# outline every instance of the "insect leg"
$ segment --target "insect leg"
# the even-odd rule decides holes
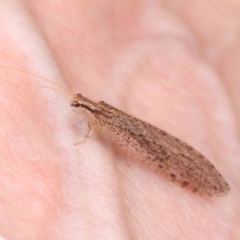
[[[96,122],[88,122],[88,127],[89,129],[87,134],[81,142],[74,143],[74,145],[82,144],[83,143],[91,136],[95,129],[96,130],[100,129],[100,128],[97,124]]]

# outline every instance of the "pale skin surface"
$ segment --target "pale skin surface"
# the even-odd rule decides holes
[[[87,132],[87,121],[86,114],[70,107],[71,99],[58,92],[22,84],[27,83],[54,86],[46,81],[13,71],[0,69],[1,79],[1,113],[0,222],[0,236],[6,239],[193,239],[239,239],[240,215],[239,209],[240,191],[239,170],[240,149],[239,140],[240,102],[240,48],[239,43],[240,1],[186,1],[157,1],[73,1],[27,1],[16,4],[16,1],[1,1],[0,7],[1,23],[0,65],[9,66],[38,74],[96,101],[102,100],[126,112],[165,130],[189,143],[207,157],[223,175],[231,187],[229,195],[220,198],[206,199],[178,187],[151,171],[128,154],[124,161],[124,149],[119,148],[101,131],[97,131],[83,144],[75,146],[73,144],[82,140]]]

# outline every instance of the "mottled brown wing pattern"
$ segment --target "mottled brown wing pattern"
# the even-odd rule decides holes
[[[101,101],[98,106],[101,111],[101,113],[97,119],[102,126],[106,127],[111,134],[116,135],[124,141],[128,141],[132,148],[136,149],[140,154],[144,156],[144,162],[172,181],[199,194],[213,196],[219,196],[227,194],[229,190],[229,186],[213,165],[201,154],[190,146],[179,139],[145,122],[131,116]]]

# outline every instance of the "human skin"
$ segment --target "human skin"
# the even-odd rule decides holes
[[[240,105],[240,46],[239,42],[240,2],[223,0],[199,1],[133,1],[34,1],[0,1],[1,24],[0,65],[12,67],[37,74],[59,84],[74,93],[80,93],[94,101],[104,101],[136,117],[152,124],[187,142],[207,157],[221,173],[232,188],[227,196],[214,198],[201,197],[177,186],[149,169],[124,149],[120,148],[102,131],[95,131],[84,144],[73,145],[82,140],[88,131],[87,122],[94,120],[87,113],[70,107],[70,95],[28,84],[47,86],[63,91],[60,87],[39,78],[8,69],[0,69],[1,83],[1,98],[0,113],[1,117],[0,218],[0,235],[5,239],[152,239],[239,239],[240,217],[239,206],[240,194],[239,167],[240,151],[239,137]]]

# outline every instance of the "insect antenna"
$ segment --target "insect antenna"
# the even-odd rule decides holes
[[[65,92],[67,91],[64,91],[54,88],[46,86],[35,84],[19,84],[22,85],[27,85],[39,87],[45,88],[59,92],[71,98],[73,98],[73,93],[72,93],[69,91]]]
[[[42,87],[47,88],[58,91],[59,92],[64,93],[64,94],[72,97],[73,93],[68,90],[68,89],[57,83],[46,78],[30,72],[26,71],[25,71],[11,67],[5,66],[1,66],[0,64],[0,68],[13,70],[16,71],[21,72],[25,74],[29,74],[30,75],[44,80],[53,84],[57,86],[63,90],[65,91],[57,90],[57,89],[45,86],[33,84],[21,84],[24,85],[29,85]],[[66,94],[67,93],[69,94]]]

